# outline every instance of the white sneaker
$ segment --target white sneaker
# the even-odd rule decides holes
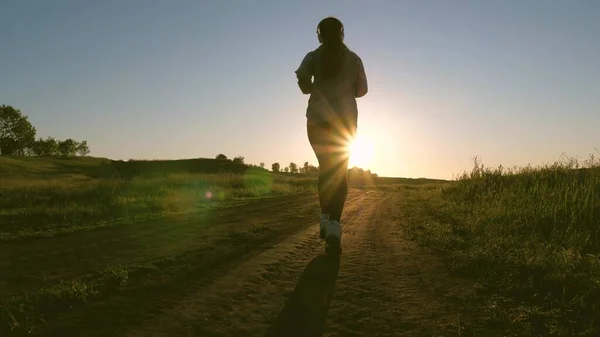
[[[339,222],[335,220],[333,220],[328,223],[326,230],[326,239],[327,246],[331,246],[338,247],[341,245],[341,239],[342,233],[341,226]]]
[[[320,237],[321,239],[325,239],[326,229],[329,222],[329,215],[327,214],[322,214],[320,218]]]

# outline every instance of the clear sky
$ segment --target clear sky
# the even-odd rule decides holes
[[[305,110],[308,97],[299,93],[294,72],[307,52],[317,47],[316,24],[323,18],[333,14],[345,24],[347,45],[363,59],[371,92],[359,101],[359,135],[375,149],[370,160],[361,164],[384,176],[448,178],[470,168],[472,156],[479,155],[487,165],[534,165],[556,160],[563,153],[585,157],[600,145],[600,0],[431,1],[387,1],[265,1],[52,0],[4,0],[0,2],[0,104],[10,104],[28,116],[40,135],[89,141],[91,155],[119,159],[161,159],[242,155],[251,163],[316,163],[305,133]]]

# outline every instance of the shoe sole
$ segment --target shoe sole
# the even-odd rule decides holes
[[[326,254],[330,256],[340,256],[342,252],[342,247],[338,245],[327,245],[325,249]]]
[[[326,246],[325,250],[328,255],[340,255],[342,251],[341,243],[339,238],[332,236],[326,238]]]
[[[332,235],[326,238],[326,242],[328,246],[340,246],[341,241],[340,238],[336,237]]]

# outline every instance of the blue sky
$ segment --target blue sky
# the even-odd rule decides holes
[[[517,0],[513,1],[372,1],[185,1],[131,0],[79,1],[5,0],[0,3],[3,18],[0,22],[0,104],[10,104],[28,115],[40,135],[89,141],[91,155],[119,159],[165,159],[243,155],[248,163],[317,163],[306,137],[304,114],[308,97],[298,91],[294,72],[306,53],[317,47],[316,25],[324,16],[335,15],[345,24],[347,45],[363,58],[371,92],[359,101],[359,135],[373,146],[371,161],[362,164],[383,176],[448,178],[470,168],[472,156],[479,155],[487,165],[534,165],[556,160],[563,153],[585,157],[600,145],[600,43],[600,1]]]

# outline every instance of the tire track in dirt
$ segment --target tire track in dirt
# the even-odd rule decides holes
[[[275,209],[247,218],[245,222],[236,222],[238,230],[247,227],[248,222],[256,222],[268,225],[270,229],[259,236],[242,240],[224,240],[222,245],[218,244],[209,250],[201,249],[167,266],[167,271],[149,279],[135,281],[128,286],[127,291],[108,295],[99,301],[95,301],[77,309],[61,314],[59,320],[54,319],[37,329],[39,335],[47,336],[121,336],[128,327],[145,326],[160,318],[160,314],[193,296],[197,292],[203,292],[212,285],[219,286],[221,280],[233,270],[238,270],[240,265],[252,260],[266,251],[272,251],[274,246],[291,236],[309,227],[316,231],[317,221],[319,213],[317,197],[313,196],[310,202],[300,203],[288,208]],[[349,202],[361,196],[359,191],[352,191],[349,196]]]
[[[225,254],[209,254],[195,272],[175,276],[165,275],[168,286],[162,291],[145,294],[145,289],[128,303],[141,307],[134,315],[121,318],[118,326],[102,329],[102,324],[112,324],[99,312],[85,311],[63,319],[67,324],[47,331],[52,335],[99,335],[138,337],[174,336],[354,336],[459,336],[457,320],[461,309],[447,298],[459,294],[468,284],[450,277],[433,256],[405,238],[397,206],[403,195],[396,192],[364,191],[352,190],[343,217],[343,252],[340,258],[324,257],[324,242],[318,238],[318,205],[315,200],[271,215],[273,219],[289,219],[282,229],[257,240],[227,250]]]
[[[339,266],[339,259],[326,258],[320,254],[324,253],[324,242],[318,237],[318,217],[308,227],[286,238],[269,250],[264,251],[227,272],[208,286],[196,290],[194,294],[145,323],[129,331],[125,336],[133,337],[176,336],[262,336],[274,320],[289,295],[293,293],[295,284],[303,269],[311,260],[320,267],[321,271],[329,275],[329,280],[333,282]],[[310,294],[309,302],[313,304],[313,312],[323,310],[331,298],[322,286],[322,291]],[[346,211],[347,217],[351,218],[362,212],[362,203],[368,194],[362,193],[350,201]],[[320,317],[306,318],[318,321]],[[315,255],[320,255],[320,260],[315,260]]]
[[[365,201],[369,210],[364,212],[361,217],[349,222],[345,228],[344,247],[341,270],[336,285],[335,295],[329,316],[330,327],[323,336],[460,336],[458,321],[461,310],[448,299],[465,289],[465,283],[449,276],[434,256],[421,249],[414,243],[404,237],[402,225],[395,215],[399,212],[397,200],[403,196],[399,193],[389,192],[378,192]]]
[[[454,295],[464,289],[465,284],[451,278],[435,258],[404,237],[401,224],[396,216],[399,193],[368,191],[349,201],[344,216],[343,252],[340,259],[323,256],[324,244],[318,237],[317,223],[287,238],[271,249],[261,253],[225,273],[172,307],[126,333],[127,337],[182,336],[297,336],[407,336],[458,335],[459,308],[446,299],[448,295]]]

